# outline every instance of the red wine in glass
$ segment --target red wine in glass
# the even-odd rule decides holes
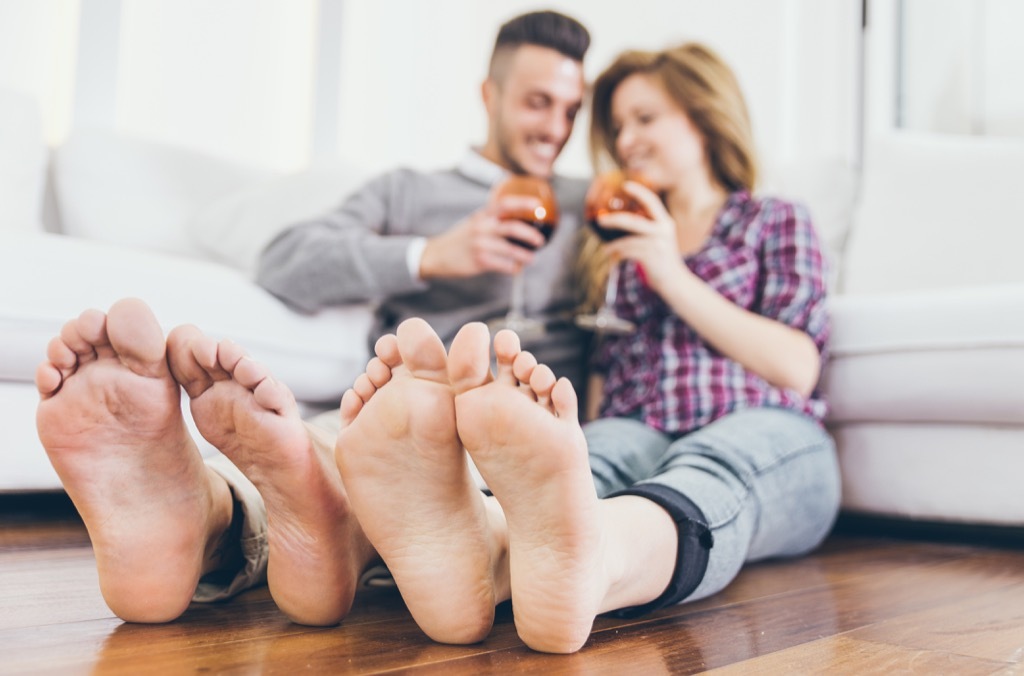
[[[537,204],[531,207],[520,207],[504,210],[500,213],[501,220],[519,220],[535,228],[543,235],[545,242],[549,241],[558,224],[560,216],[558,205],[553,189],[547,180],[532,176],[514,174],[497,187],[494,199],[500,199],[505,196],[515,195],[536,198]],[[504,318],[490,322],[491,330],[507,328],[515,331],[522,338],[527,340],[539,337],[545,333],[543,323],[525,315],[525,294],[523,272],[513,276],[510,308]],[[531,250],[538,249],[536,245],[509,236],[508,241]]]
[[[515,175],[510,177],[497,188],[496,198],[512,195],[536,198],[540,202],[537,206],[530,208],[514,208],[500,212],[500,217],[504,220],[519,220],[535,228],[543,235],[545,242],[549,241],[559,221],[560,215],[553,189],[547,180],[532,176],[522,175]],[[531,250],[539,248],[534,244],[510,237],[509,241]]]
[[[624,184],[628,179],[649,186],[640,175],[628,175],[620,171],[610,171],[595,178],[587,193],[584,212],[585,220],[595,233],[605,242],[611,241],[630,234],[626,231],[616,228],[602,226],[598,221],[599,217],[612,212],[627,212],[647,216],[647,212],[638,200],[624,190]]]
[[[597,220],[607,213],[623,212],[633,213],[646,217],[650,216],[641,203],[624,189],[624,183],[629,180],[651,187],[641,176],[617,171],[612,171],[596,177],[587,193],[584,210],[584,217],[589,226],[602,241],[609,242],[630,234],[628,231],[601,225]],[[609,271],[604,301],[596,312],[577,316],[576,323],[579,327],[600,333],[626,335],[635,331],[635,324],[618,316],[615,312],[614,307],[616,300],[620,267],[613,263]]]

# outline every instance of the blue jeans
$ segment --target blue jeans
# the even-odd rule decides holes
[[[840,503],[840,480],[834,442],[822,427],[804,415],[783,409],[760,408],[737,411],[678,439],[657,431],[638,420],[618,418],[599,419],[584,426],[593,476],[599,497],[627,493],[650,497],[667,509],[679,525],[696,522],[700,532],[685,544],[681,535],[676,581],[697,575],[680,599],[668,591],[659,600],[641,608],[644,612],[685,600],[695,600],[715,594],[732,581],[746,561],[805,554],[819,545],[833,526]],[[694,558],[697,542],[704,543],[703,559]],[[691,570],[704,564],[704,572]]]

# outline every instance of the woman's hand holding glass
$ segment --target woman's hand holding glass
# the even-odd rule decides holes
[[[678,242],[677,225],[656,193],[638,181],[626,181],[621,188],[639,207],[630,211],[607,212],[597,218],[600,227],[622,233],[605,245],[607,252],[613,261],[634,261],[642,267],[646,284],[659,293],[665,286],[689,271],[682,259]]]
[[[617,315],[614,308],[616,302],[621,259],[636,260],[642,264],[643,260],[634,255],[664,238],[657,238],[639,245],[635,240],[649,240],[648,235],[661,230],[653,225],[653,218],[663,217],[671,220],[656,194],[636,180],[629,180],[622,172],[614,171],[597,176],[586,196],[585,219],[594,232],[605,242],[604,247],[611,261],[603,304],[596,312],[578,316],[575,321],[579,327],[598,332],[623,335],[635,331],[633,323]]]

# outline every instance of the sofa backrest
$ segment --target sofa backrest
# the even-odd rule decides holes
[[[187,224],[201,208],[222,195],[269,178],[274,173],[241,165],[193,151],[135,138],[111,131],[95,129],[77,129],[54,153],[54,183],[63,234],[156,251],[202,257],[206,254],[193,240],[187,230]]]
[[[1019,263],[1020,252],[1024,247],[1024,205],[1013,196],[1024,178],[1024,141],[900,132],[875,139],[868,145],[859,199],[843,258],[840,291],[850,294],[887,293],[1008,283],[1024,281],[1024,270]]]
[[[42,123],[37,105],[30,96],[11,90],[0,89],[0,231],[34,231],[42,229],[41,221],[43,188],[45,181],[47,152],[43,139]]]

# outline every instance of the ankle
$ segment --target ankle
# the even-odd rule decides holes
[[[668,512],[653,502],[639,496],[626,495],[601,501],[605,522],[602,546],[605,576],[607,587],[598,612],[602,613],[643,604],[658,598],[671,582],[676,563],[678,535],[675,524]]]

